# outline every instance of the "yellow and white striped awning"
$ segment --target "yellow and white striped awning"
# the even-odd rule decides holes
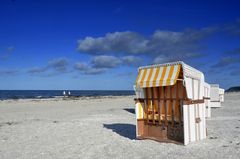
[[[136,86],[139,87],[144,88],[149,87],[168,86],[173,85],[175,84],[180,72],[181,64],[177,63],[173,65],[161,65],[157,66],[157,65],[152,67],[140,68],[136,82]]]

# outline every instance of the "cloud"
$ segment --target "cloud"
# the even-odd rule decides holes
[[[65,72],[67,69],[68,64],[69,64],[67,59],[65,58],[56,58],[58,59],[54,59],[50,61],[49,61],[47,66],[48,68],[52,68],[56,70],[57,71],[61,72]]]
[[[74,67],[74,68],[84,74],[89,75],[95,75],[104,73],[106,70],[107,69],[101,68],[94,68],[88,64],[84,62],[77,62]]]
[[[240,36],[240,19],[238,19],[234,22],[229,24],[224,25],[221,30],[223,32],[229,33],[227,34],[234,36],[238,36],[236,37]]]
[[[123,63],[129,66],[138,66],[142,63],[143,59],[139,57],[135,56],[125,56],[121,58],[122,62]]]
[[[197,29],[188,28],[181,31],[159,30],[154,31],[151,35],[147,36],[146,35],[131,31],[127,31],[107,33],[105,35],[97,37],[88,36],[83,38],[78,41],[78,45],[77,50],[81,53],[90,55],[92,58],[90,63],[86,63],[88,69],[86,70],[105,68],[104,72],[109,69],[110,69],[122,66],[131,66],[135,67],[147,63],[163,63],[167,62],[183,60],[183,61],[194,60],[207,56],[204,52],[206,48],[204,41],[218,33],[228,33],[232,35],[239,35],[240,19],[235,22],[230,24],[222,25],[218,25]],[[239,58],[240,48],[230,51],[220,59],[216,64],[212,65],[210,69],[212,71],[217,68],[221,68],[231,66],[239,63]]]
[[[227,71],[232,70],[234,70],[229,74],[233,75],[237,72],[240,72],[238,71],[240,68],[239,69],[240,63],[240,48],[234,48],[236,49],[229,50],[224,52],[221,58],[219,58],[218,62],[216,64],[212,65],[212,69],[211,67],[210,71],[220,72],[223,71],[218,68],[222,68],[221,69],[227,68],[229,70]],[[236,67],[237,69],[235,72]],[[216,69],[218,70],[213,70]]]
[[[91,68],[87,70],[84,72],[84,73],[88,75],[94,75],[101,74],[107,71],[105,70],[107,69],[99,68]]]
[[[76,67],[74,68],[80,71],[84,71],[88,69],[89,69],[89,65],[87,63],[83,62],[80,62],[76,63],[74,67]]]
[[[99,55],[101,56],[96,56],[91,60],[91,64],[92,64],[94,68],[114,68],[120,65],[121,64],[121,60],[118,58],[117,57],[104,55]]]
[[[139,62],[143,60],[135,58],[135,62],[133,57],[128,57],[131,56],[140,57],[144,59],[146,58],[154,63],[161,63],[173,61],[177,61],[181,60],[185,61],[207,56],[208,55],[203,52],[206,47],[203,42],[208,38],[218,33],[226,33],[230,35],[240,37],[240,19],[237,19],[235,22],[222,25],[209,26],[204,28],[196,29],[189,28],[181,31],[159,30],[154,31],[150,36],[147,36],[136,32],[130,31],[116,32],[108,33],[103,36],[97,37],[88,36],[79,40],[78,43],[78,51],[82,53],[88,54],[94,56],[104,55],[120,57],[122,56],[127,58],[120,58],[121,64],[125,64],[131,66],[137,66]],[[215,68],[231,65],[233,63],[238,63],[238,60],[228,56],[230,55],[226,55],[223,58],[219,59],[219,62],[212,66]],[[238,48],[227,53],[228,54],[232,54],[232,56],[240,55],[240,49]]]
[[[134,55],[141,55],[149,56],[155,58],[160,56],[170,60],[173,57],[177,57],[182,59],[187,58],[192,58],[200,55],[199,50],[201,50],[201,40],[205,39],[214,33],[218,31],[218,27],[207,27],[209,28],[204,28],[197,30],[191,29],[187,29],[182,32],[177,32],[161,30],[156,31],[149,37],[144,36],[138,33],[129,31],[121,32],[108,33],[102,37],[98,37],[94,38],[89,36],[85,38],[78,41],[78,51],[89,54],[95,56],[101,54],[110,55],[114,54],[115,55],[127,55],[125,56]]]
[[[124,31],[126,32],[120,32],[108,33],[103,37],[99,37],[95,38],[89,36],[85,38],[78,41],[78,50],[82,52],[87,53],[94,55],[98,55],[103,53],[116,52],[118,52],[139,53],[139,51],[144,49],[147,42],[147,40],[141,35],[137,33],[128,31]]]
[[[50,60],[47,65],[46,65],[42,67],[35,67],[31,68],[26,72],[33,75],[37,75],[39,74],[43,76],[52,76],[56,75],[60,73],[66,73],[68,72],[68,68],[67,70],[69,64],[68,59],[64,58],[55,58],[57,59]]]
[[[92,64],[94,68],[114,68],[118,67],[118,66],[123,64],[129,66],[140,66],[138,65],[142,63],[142,58],[135,56],[130,56],[132,55],[127,56],[119,57],[104,55],[100,55],[98,56],[94,56],[92,60],[91,59],[91,64]]]
[[[138,66],[142,61],[142,59],[138,57],[132,56],[117,57],[113,56],[103,55],[97,55],[99,56],[94,56],[90,61],[89,63],[85,62],[79,62],[74,65],[74,68],[84,74],[101,74],[105,72],[110,69],[112,69],[118,67],[123,64],[130,66]]]
[[[216,64],[211,67],[216,68],[221,68],[226,67],[230,65],[237,64],[235,63],[240,63],[240,58],[237,58],[233,56],[231,57],[222,57]]]
[[[159,57],[154,58],[153,62],[154,64],[163,63],[169,60],[170,59],[165,58],[167,57],[161,56],[157,56]]]
[[[224,53],[217,63],[212,66],[212,68],[225,68],[230,66],[234,68],[235,68],[235,64],[236,66],[240,64],[240,48],[236,48],[225,52]],[[236,70],[235,72],[237,72]]]
[[[14,69],[1,69],[0,71],[0,75],[3,76],[10,76],[15,75],[20,72],[18,71],[20,70]]]
[[[133,72],[128,72],[124,73],[120,73],[115,76],[117,77],[126,77],[135,76],[135,73]]]
[[[27,72],[27,73],[34,74],[42,73],[46,71],[47,71],[47,67],[32,67],[34,68],[30,68]]]
[[[204,38],[205,39],[218,30],[216,29],[218,28],[205,28],[198,30],[188,29],[182,32],[162,31],[156,31],[152,36],[149,42],[148,43],[146,50],[148,54],[152,54],[154,58],[158,58],[159,60],[159,57],[166,60],[177,59],[186,59],[200,56],[200,50],[202,49],[201,42]]]

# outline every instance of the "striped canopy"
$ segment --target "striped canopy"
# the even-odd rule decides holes
[[[136,82],[136,86],[139,87],[144,88],[149,87],[168,86],[173,85],[175,84],[180,72],[181,64],[177,63],[176,64],[170,65],[156,65],[151,67],[139,68],[139,71],[138,76]]]

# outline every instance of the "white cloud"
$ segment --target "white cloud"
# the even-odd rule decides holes
[[[138,66],[142,63],[143,59],[139,57],[135,56],[130,56],[132,55],[128,56],[125,56],[121,58],[122,62],[123,63],[130,66]]]
[[[56,58],[58,59],[54,59],[48,62],[47,68],[52,68],[56,70],[57,71],[61,72],[65,72],[67,69],[68,63],[69,65],[68,59],[64,58]]]
[[[79,62],[77,63],[76,63],[74,67],[78,70],[83,71],[89,69],[89,65],[87,63],[83,62]]]
[[[213,64],[213,68],[221,68],[228,67],[228,66],[236,64],[240,64],[240,57],[232,56],[228,56],[226,57],[222,57],[214,66]]]
[[[32,67],[34,68],[30,68],[27,72],[31,74],[35,74],[45,72],[47,69],[47,67]]]
[[[121,52],[138,53],[146,47],[147,41],[144,37],[137,33],[128,31],[124,31],[126,32],[120,32],[108,33],[103,37],[96,37],[98,38],[91,37],[87,37],[78,41],[78,49],[79,51],[89,53],[94,55],[98,55],[102,53],[113,52]]]
[[[205,28],[197,30],[189,29],[179,32],[160,30],[155,31],[150,37],[147,37],[131,31],[121,32],[108,33],[102,37],[87,37],[78,41],[78,50],[82,53],[86,53],[94,56],[98,55],[103,54],[110,56],[114,55],[115,56],[127,56],[138,55],[146,56],[150,57],[154,59],[160,57],[165,58],[164,61],[171,59],[174,57],[178,57],[178,60],[184,59],[191,58],[201,55],[200,50],[202,49],[201,45],[201,41],[206,38],[210,36],[214,32],[218,31],[218,28],[214,28],[208,27],[210,28]]]
[[[57,59],[50,60],[47,65],[40,67],[36,67],[30,68],[27,72],[27,73],[36,75],[39,74],[43,75],[43,73],[48,73],[44,76],[51,76],[56,75],[60,73],[64,73],[68,72],[67,66],[68,68],[69,63],[67,58],[55,58]]]
[[[100,74],[106,72],[107,70],[115,68],[120,66],[120,65],[137,66],[142,62],[142,59],[140,57],[132,56],[117,57],[113,56],[103,55],[97,55],[99,56],[94,56],[90,61],[89,63],[83,62],[77,62],[74,67],[77,70],[85,74]]]
[[[118,58],[113,56],[101,55],[99,56],[92,57],[94,58],[91,60],[91,64],[92,64],[94,68],[114,68],[120,65],[121,64],[121,60]]]
[[[107,70],[106,69],[102,68],[94,68],[88,64],[84,62],[77,62],[74,67],[74,68],[84,74],[90,75],[94,75],[103,73]]]

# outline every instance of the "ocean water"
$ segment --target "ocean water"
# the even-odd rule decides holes
[[[63,92],[64,90],[0,90],[0,100],[13,99],[34,99],[49,98],[53,98],[63,96]],[[120,96],[133,95],[135,94],[134,91],[130,90],[66,90],[65,89],[66,93],[69,91],[71,92],[71,96],[81,97],[88,96],[86,97],[97,96]]]

